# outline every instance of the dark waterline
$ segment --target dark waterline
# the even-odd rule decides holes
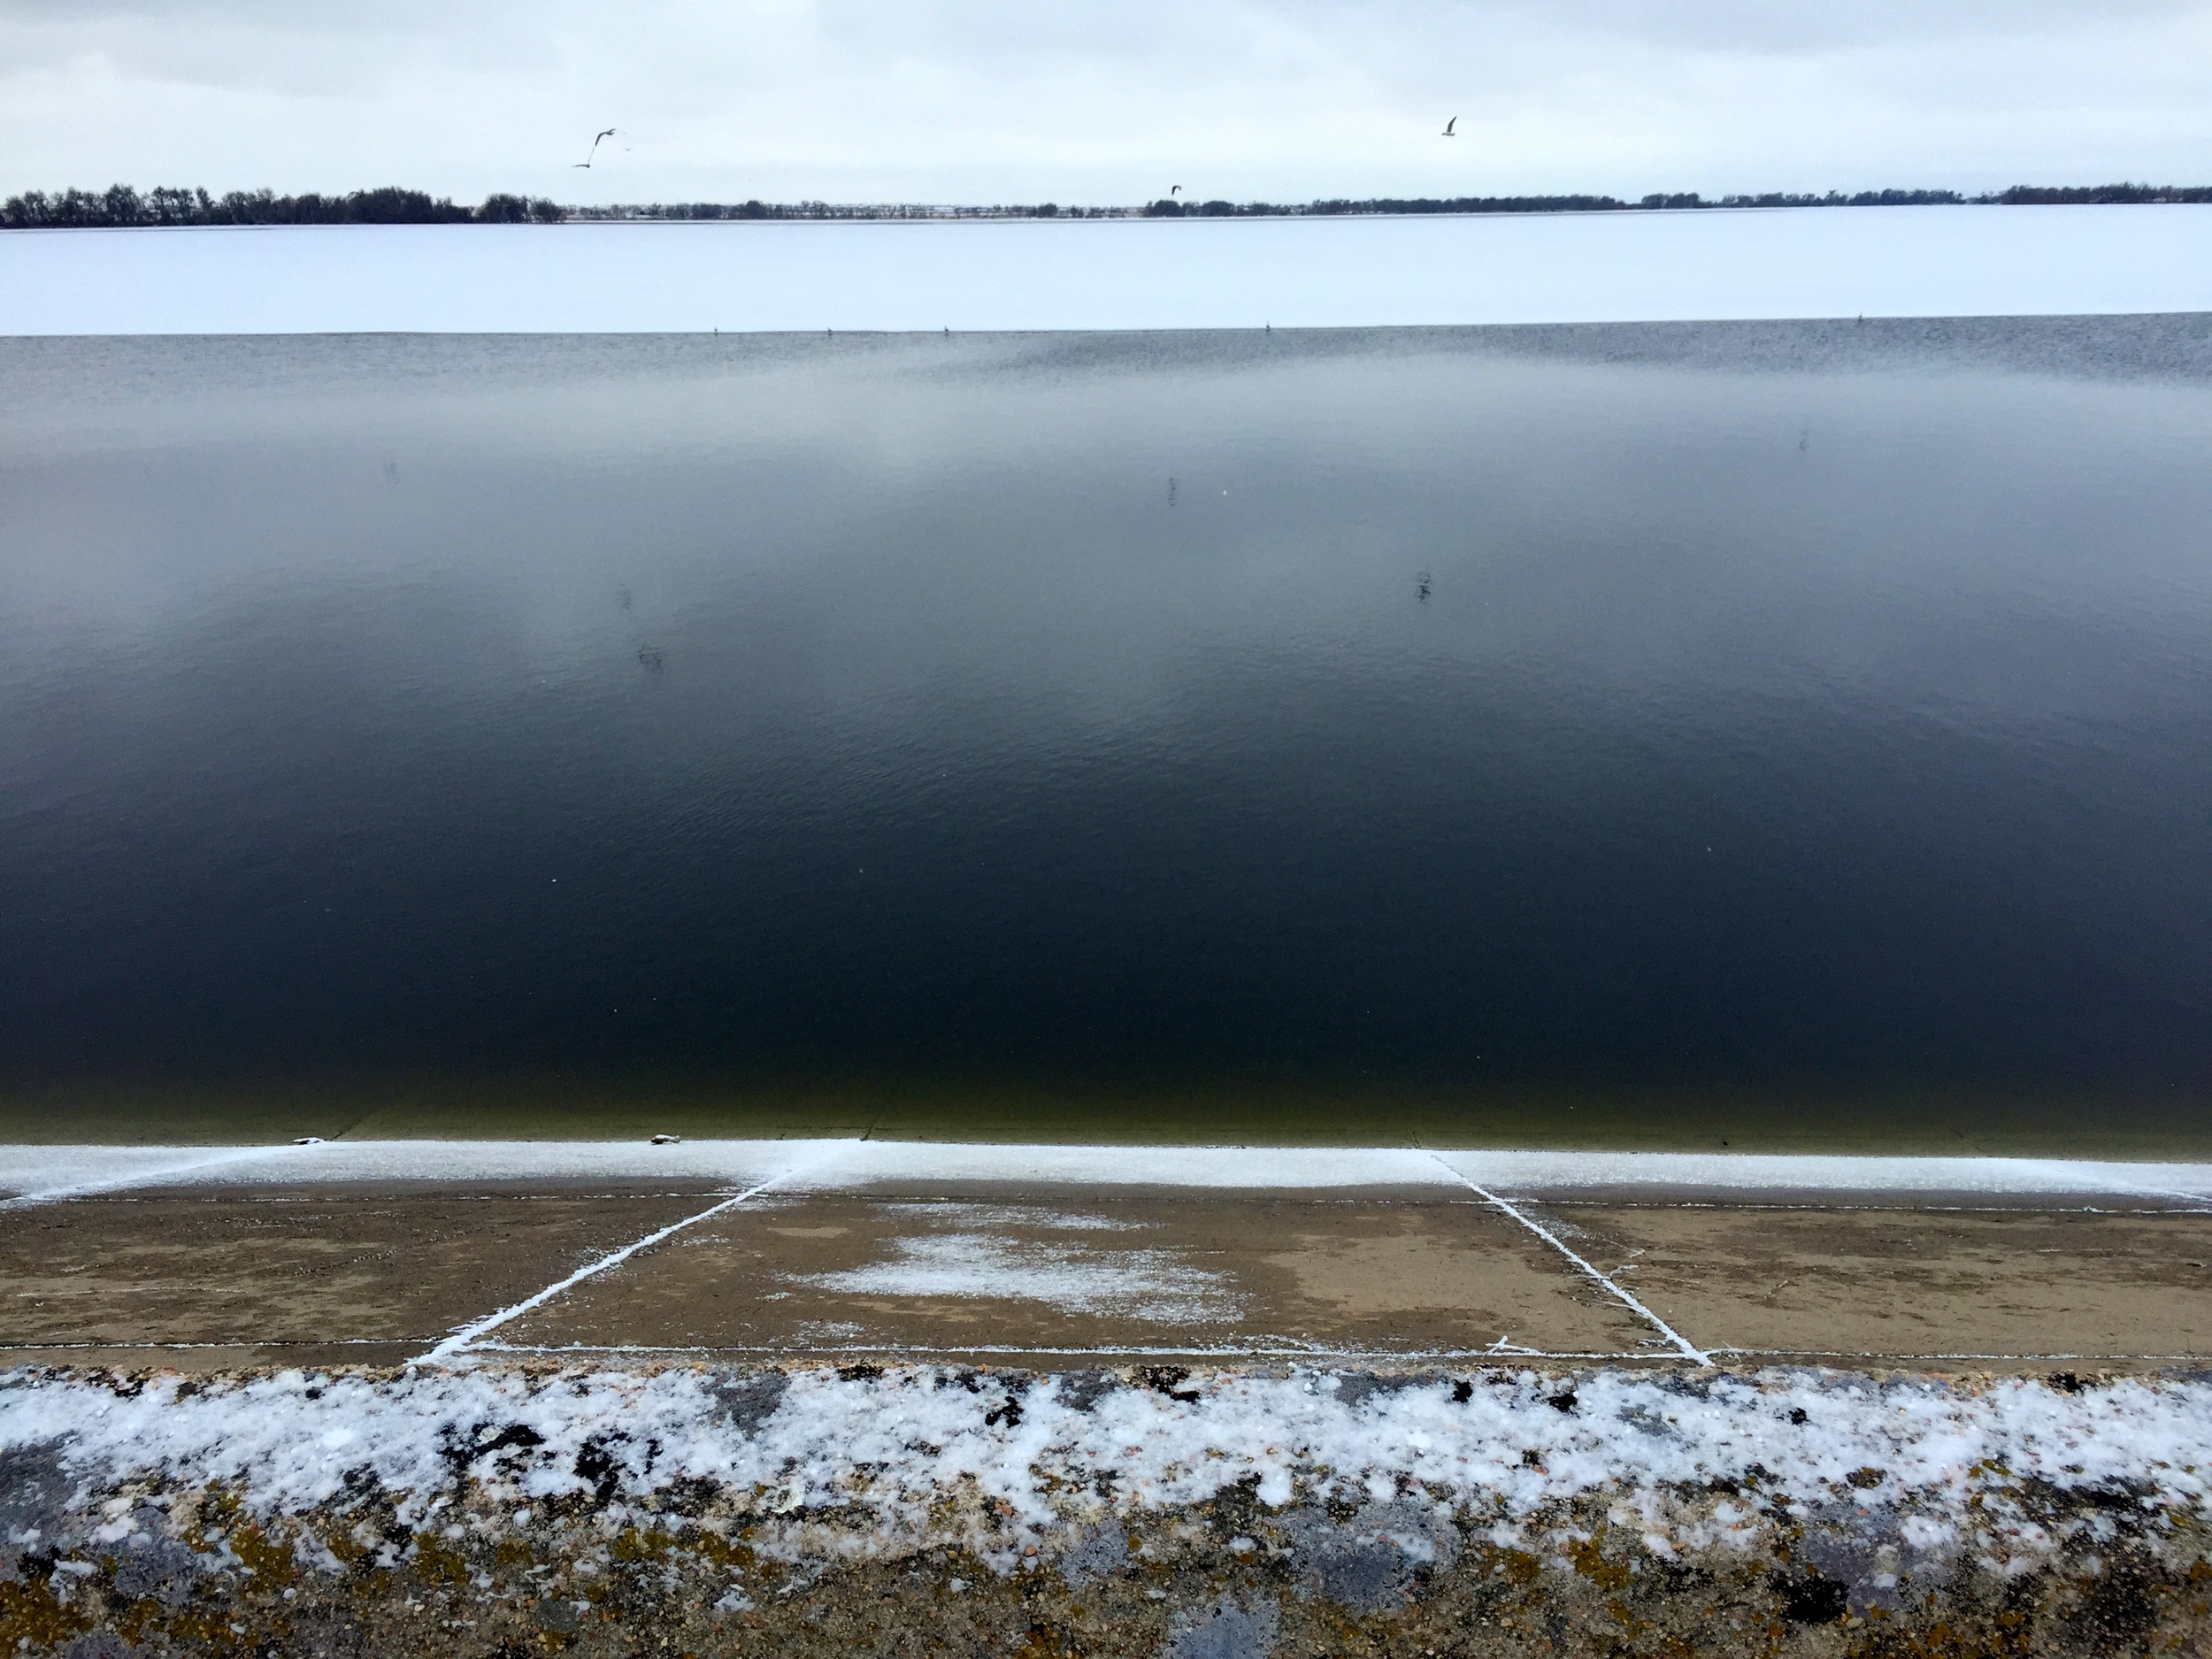
[[[210,1122],[563,1133],[647,1114],[713,1127],[1315,1138],[2168,1144],[2204,1138],[2212,1064],[2212,325],[2187,319],[1134,336],[0,342],[0,1076],[10,1135],[178,1131]]]

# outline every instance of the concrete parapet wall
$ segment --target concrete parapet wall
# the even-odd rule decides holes
[[[2198,1378],[1979,1379],[1796,1371],[1758,1373],[1094,1370],[1051,1375],[931,1367],[718,1371],[673,1365],[646,1373],[553,1368],[181,1379],[19,1371],[0,1384],[0,1649],[107,1659],[129,1652],[362,1654],[1002,1652],[1237,1655],[1368,1653],[2116,1653],[2201,1650],[2212,1635],[2212,1535],[2202,1476],[2212,1472],[2212,1389]]]

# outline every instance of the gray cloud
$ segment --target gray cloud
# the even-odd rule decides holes
[[[653,0],[624,8],[571,0],[458,6],[424,0],[5,0],[0,24],[0,189],[128,180],[329,188],[399,180],[468,197],[510,188],[573,199],[790,198],[1127,202],[1183,185],[1237,198],[1678,188],[1707,190],[2189,178],[2212,168],[2212,0],[1841,0],[1829,5],[1731,0],[1133,0],[1106,7],[1027,0]],[[592,130],[612,122],[625,136],[588,174],[571,168]],[[1437,136],[1453,113],[1463,137]]]

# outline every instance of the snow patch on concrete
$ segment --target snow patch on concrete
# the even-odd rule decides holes
[[[1221,1276],[1192,1267],[1184,1258],[1161,1251],[1087,1249],[1075,1246],[1017,1241],[973,1233],[898,1238],[896,1259],[843,1271],[787,1277],[787,1281],[848,1294],[916,1298],[986,1298],[1042,1302],[1064,1312],[1128,1318],[1162,1325],[1187,1325],[1236,1317],[1240,1303]]]

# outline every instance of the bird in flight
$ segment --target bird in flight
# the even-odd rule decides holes
[[[1448,137],[1455,136],[1456,116],[1453,116],[1448,121],[1441,135]]]
[[[595,136],[586,161],[579,164],[572,164],[572,168],[590,169],[598,145],[605,137],[616,134],[618,129],[610,128],[601,131]]]
[[[1179,194],[1181,187],[1178,184],[1171,187],[1171,198]]]

